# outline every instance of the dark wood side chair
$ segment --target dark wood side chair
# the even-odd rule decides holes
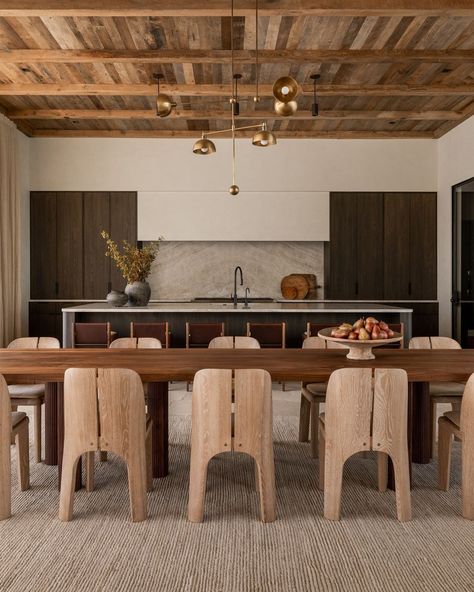
[[[186,349],[193,348],[208,348],[210,343],[214,338],[224,336],[225,334],[225,327],[224,323],[192,323],[186,322]],[[186,385],[186,389],[189,390],[189,381]]]
[[[139,338],[153,338],[158,339],[161,343],[163,348],[169,348],[171,336],[168,322],[152,323],[142,323],[130,322],[130,337]]]
[[[246,326],[246,336],[255,338],[259,343],[261,348],[286,348],[286,322],[276,323],[258,323],[248,322]],[[286,385],[282,381],[282,390],[286,390]]]
[[[72,333],[73,337],[72,348],[108,348],[116,336],[116,332],[111,331],[111,326],[109,322],[93,323],[81,323],[77,322],[73,324],[73,329]]]

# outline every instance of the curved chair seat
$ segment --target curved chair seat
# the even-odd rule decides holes
[[[461,383],[451,382],[447,382],[439,383],[433,382],[435,383],[430,383],[430,395],[438,397],[439,396],[451,396],[462,397],[464,391],[465,385]]]
[[[30,399],[43,397],[45,393],[45,384],[35,384],[33,385],[9,385],[8,389],[10,397],[18,399]]]

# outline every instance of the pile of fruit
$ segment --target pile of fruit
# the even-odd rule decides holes
[[[373,317],[368,317],[367,319],[361,318],[356,321],[353,325],[349,323],[345,323],[331,330],[331,336],[337,338],[342,339],[366,341],[371,340],[381,340],[394,337],[394,331],[390,329],[389,325],[383,321],[380,321]]]

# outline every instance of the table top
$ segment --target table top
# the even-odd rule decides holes
[[[389,313],[395,314],[399,313],[411,313],[413,309],[402,307],[395,307],[380,303],[344,302],[321,302],[288,301],[284,302],[251,302],[247,309],[241,301],[235,309],[232,303],[206,302],[153,303],[143,307],[132,307],[128,306],[114,307],[107,303],[91,303],[70,307],[63,308],[61,312],[70,313],[115,313],[119,314],[170,313],[219,313],[223,312],[235,314],[250,313],[368,313],[378,314]]]
[[[112,349],[11,350],[0,349],[0,372],[10,384],[25,382],[63,382],[65,370],[70,367],[115,367],[130,368],[138,372],[144,381],[153,382],[192,379],[195,373],[202,368],[262,368],[268,370],[274,380],[316,382],[325,381],[335,369],[346,367],[367,367],[402,368],[407,371],[409,380],[413,382],[444,381],[466,381],[474,370],[474,350],[442,350],[374,349],[376,360],[355,361],[346,359],[346,350],[277,349],[245,350],[205,349],[144,349],[140,350]]]

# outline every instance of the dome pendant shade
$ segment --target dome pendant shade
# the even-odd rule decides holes
[[[265,128],[255,134],[252,139],[252,145],[260,147],[265,147],[277,144],[276,136],[271,132],[270,132]]]
[[[161,117],[167,117],[171,112],[174,106],[176,108],[176,103],[172,100],[170,96],[166,94],[161,93],[157,95],[156,103],[156,107],[157,115]]]
[[[288,117],[294,115],[298,107],[297,102],[293,100],[286,103],[276,100],[275,99],[274,105],[274,109],[277,114],[284,117]]]
[[[197,141],[196,141],[193,147],[193,153],[200,155],[206,155],[211,154],[216,152],[216,146],[212,141],[205,137],[204,137]]]
[[[298,84],[294,78],[287,76],[279,78],[274,84],[273,87],[273,95],[277,101],[284,103],[288,103],[296,98],[299,89]]]

